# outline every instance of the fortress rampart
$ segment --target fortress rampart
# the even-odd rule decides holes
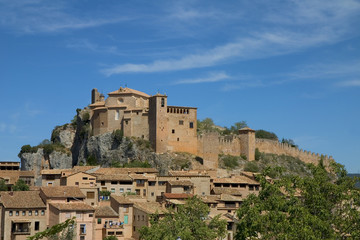
[[[285,143],[281,143],[277,141],[265,139],[256,139],[255,144],[256,148],[258,148],[260,152],[269,153],[280,155],[285,154],[283,155],[288,155],[290,156],[299,158],[302,162],[309,163],[318,164],[318,163],[321,158],[321,156],[323,156],[323,160],[325,165],[328,166],[331,160],[333,160],[332,156],[322,155],[301,149],[296,148],[291,146],[290,145]]]

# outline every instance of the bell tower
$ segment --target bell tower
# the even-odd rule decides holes
[[[149,139],[155,152],[159,153],[163,153],[167,151],[168,135],[168,129],[167,108],[167,95],[157,94],[149,98]]]

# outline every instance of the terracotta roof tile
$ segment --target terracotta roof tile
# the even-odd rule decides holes
[[[147,94],[139,91],[137,90],[132,89],[125,87],[127,88],[122,88],[121,86],[121,88],[115,91],[108,93],[108,95],[123,94],[133,94],[142,96],[148,98],[151,96]]]
[[[57,209],[61,211],[68,211],[77,210],[90,211],[95,209],[91,206],[83,202],[68,202],[66,203],[50,203],[50,205],[51,205]]]
[[[227,178],[217,178],[213,179],[213,183],[217,183],[240,184],[250,184],[259,185],[259,182],[256,181],[247,177],[243,176],[233,176],[235,177]]]
[[[46,208],[46,206],[39,195],[39,191],[17,191],[15,192],[1,192],[0,195],[0,202],[7,208]]]
[[[94,171],[94,173],[99,174],[119,174],[136,173],[159,173],[157,172],[159,171],[154,168],[99,168],[98,170]]]
[[[178,193],[164,193],[163,196],[168,199],[186,199],[194,196],[192,195],[194,194]]]
[[[40,174],[41,173],[43,175],[60,175],[64,169],[47,169],[45,170],[41,170]],[[66,170],[68,170],[67,168]]]
[[[193,183],[189,180],[171,180],[167,182],[169,183],[169,184],[173,186],[193,186]]]
[[[107,180],[112,181],[132,181],[132,179],[129,175],[125,174],[121,174],[111,175],[104,174],[106,175],[97,175],[97,181],[103,181]]]
[[[70,197],[81,198],[85,198],[85,196],[81,191],[79,187],[73,186],[51,186],[49,187],[41,187],[40,190],[41,191],[45,194],[46,197],[51,198],[62,198],[66,197],[66,198]]]
[[[140,210],[149,214],[153,214],[157,213],[161,214],[166,212],[166,209],[162,207],[159,203],[155,202],[137,202],[134,204],[134,208],[136,208]]]
[[[115,200],[117,202],[121,204],[133,204],[133,200],[132,202],[128,197],[116,195],[111,195],[111,198]]]
[[[246,191],[246,189],[236,188],[226,188],[216,187],[212,189],[212,193],[216,195],[225,194],[229,194],[238,196],[242,196],[244,191]]]
[[[117,217],[120,215],[118,214],[109,206],[100,206],[95,209],[95,217]]]

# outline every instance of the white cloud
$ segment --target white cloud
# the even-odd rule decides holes
[[[214,82],[218,82],[230,79],[231,77],[225,73],[223,72],[216,72],[214,73],[210,73],[208,77],[191,79],[185,79],[174,82],[174,84],[192,84],[205,83]]]
[[[84,11],[80,13],[74,8],[71,8],[70,3],[55,1],[20,1],[14,0],[12,1],[4,1],[0,2],[0,25],[13,29],[21,33],[56,32],[68,30],[72,30],[90,28],[110,24],[112,24],[128,20],[128,17],[119,17],[119,15],[109,14],[105,15],[105,14],[88,13]]]
[[[360,80],[348,80],[350,81],[345,81],[339,82],[335,85],[337,86],[342,87],[360,87]]]

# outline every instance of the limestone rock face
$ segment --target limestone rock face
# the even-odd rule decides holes
[[[46,162],[45,157],[44,159],[43,149],[39,148],[36,153],[23,153],[21,156],[21,170],[24,171],[34,171],[35,177],[35,185],[37,186],[41,186],[41,177],[40,172],[42,168]]]
[[[63,169],[72,168],[72,158],[71,154],[68,154],[60,152],[54,151],[49,156],[49,162],[50,168],[59,169]]]
[[[51,140],[54,143],[59,143],[69,149],[71,148],[74,142],[76,130],[74,128],[71,124],[66,124],[62,126],[57,126],[53,131],[52,133]]]

